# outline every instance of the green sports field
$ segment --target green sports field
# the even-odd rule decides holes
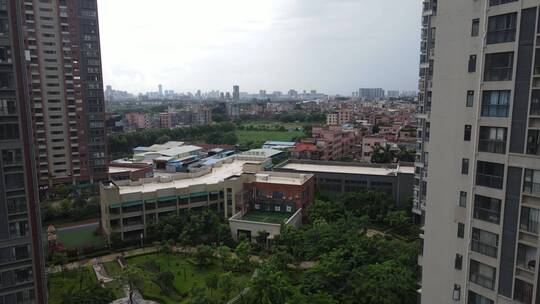
[[[284,222],[293,215],[289,213],[272,212],[256,211],[250,211],[242,217],[242,220],[248,221],[268,223],[276,224],[280,224]]]

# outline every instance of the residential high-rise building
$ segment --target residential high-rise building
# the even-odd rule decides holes
[[[164,96],[163,91],[163,87],[160,83],[158,86],[158,92],[160,97],[163,97]]]
[[[442,303],[492,304],[499,303],[540,303],[539,259],[540,205],[540,83],[540,45],[538,22],[540,1],[494,0],[461,0],[443,1],[425,0],[423,10],[418,117],[419,134],[415,188],[414,211],[423,218],[423,252],[419,260],[422,270],[421,303]]]
[[[31,87],[33,126],[35,140],[37,164],[40,186],[50,186],[56,183],[84,183],[107,178],[107,161],[104,98],[97,5],[97,0],[65,0],[35,1],[17,1],[25,13],[23,32],[26,52],[27,77]]]
[[[236,86],[233,86],[233,101],[240,101],[240,89],[238,85],[234,85]]]
[[[31,124],[32,116],[30,106],[31,83],[26,76],[31,72],[26,66],[25,57],[29,56],[27,41],[24,40],[23,33],[28,16],[20,0],[2,0],[0,4],[0,87],[1,92],[0,103],[0,152],[1,156],[0,169],[0,303],[46,303],[47,299],[40,215]]]

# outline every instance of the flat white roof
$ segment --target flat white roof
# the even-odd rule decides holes
[[[243,172],[243,166],[247,163],[253,163],[253,161],[248,161],[236,160],[230,163],[225,163],[221,166],[212,168],[212,172],[196,178],[184,179],[176,180],[169,182],[162,183],[158,182],[154,182],[138,185],[119,186],[119,193],[122,194],[134,193],[138,192],[149,193],[154,192],[160,189],[173,188],[179,189],[186,188],[194,185],[209,184],[216,184],[225,180],[226,179],[236,175],[241,175]]]
[[[131,172],[136,171],[144,168],[140,168],[124,167],[108,167],[108,172],[110,173],[114,173]]]
[[[398,173],[405,173],[414,174],[414,167],[404,166],[399,166],[399,169],[392,169],[375,167],[359,166],[331,165],[319,164],[288,163],[281,168],[292,170],[308,172],[335,173],[353,174],[372,175],[385,176],[394,174]]]
[[[256,182],[267,183],[277,184],[296,185],[302,185],[313,175],[309,174],[294,174],[286,176],[273,174],[269,173],[260,173],[256,174]]]

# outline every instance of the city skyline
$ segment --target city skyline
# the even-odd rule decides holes
[[[158,84],[178,92],[190,92],[215,90],[231,91],[233,83],[240,85],[242,91],[255,92],[261,89],[287,92],[291,88],[323,91],[329,94],[347,95],[361,87],[379,87],[409,91],[416,87],[418,57],[420,0],[394,1],[382,4],[372,0],[363,2],[318,0],[314,1],[265,1],[255,4],[242,0],[229,1],[225,3],[208,0],[195,3],[180,1],[160,0],[164,5],[149,7],[142,1],[104,1],[100,0],[100,20],[104,28],[111,29],[102,34],[104,83],[135,93],[154,91]],[[124,14],[120,23],[117,19],[118,12],[128,4],[130,14]],[[377,22],[389,13],[395,17],[384,23]],[[398,47],[401,56],[393,55]],[[170,37],[157,40],[153,37]],[[177,12],[183,12],[180,19]]]

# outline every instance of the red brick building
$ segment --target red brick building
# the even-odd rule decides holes
[[[293,213],[302,208],[304,210],[315,200],[315,179],[313,174],[302,174],[295,176],[291,176],[291,174],[284,174],[273,172],[269,174],[260,173],[256,175],[254,182],[245,185],[245,189],[251,192],[252,202],[250,208],[256,210],[274,212],[282,212]]]

